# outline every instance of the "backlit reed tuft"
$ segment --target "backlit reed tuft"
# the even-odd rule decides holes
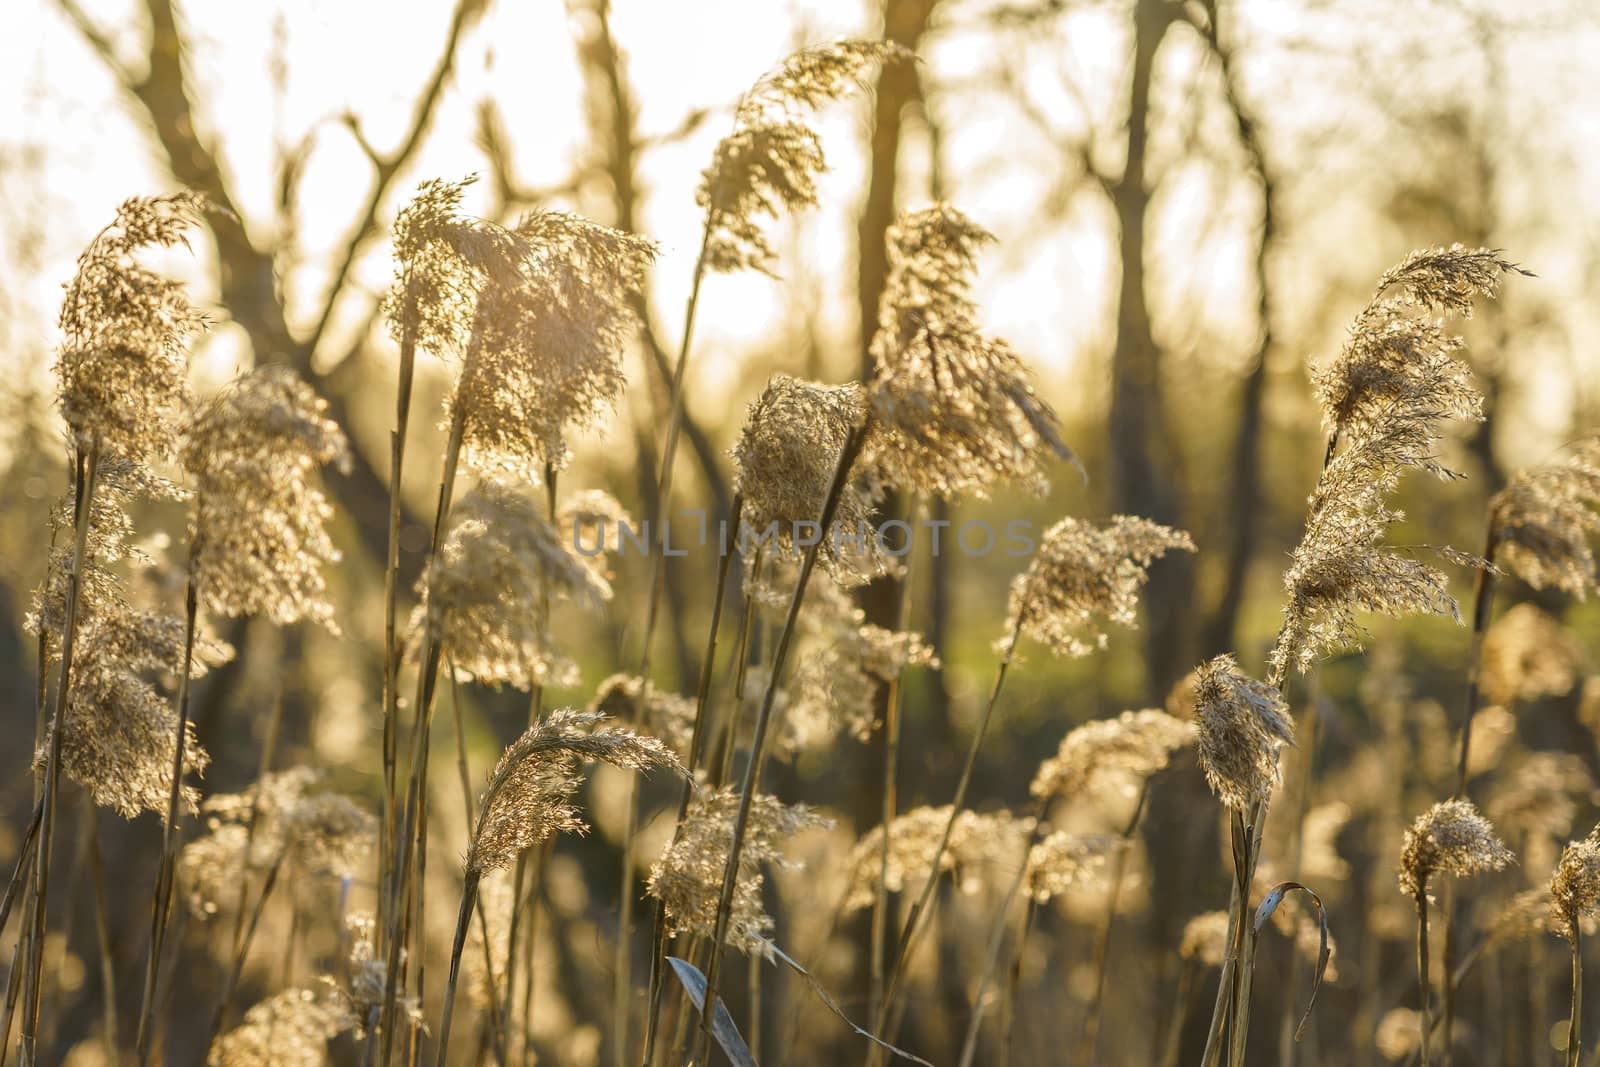
[[[1206,967],[1221,967],[1225,955],[1230,919],[1227,911],[1215,910],[1197,915],[1186,923],[1181,937],[1179,951],[1182,958],[1197,961]]]
[[[1490,541],[1498,547],[1497,561],[1535,589],[1556,588],[1580,600],[1598,586],[1592,540],[1600,531],[1600,436],[1591,436],[1574,445],[1563,462],[1518,473],[1490,502]]]
[[[246,1012],[240,1025],[217,1039],[207,1055],[207,1067],[321,1067],[329,1063],[328,1042],[339,1035],[356,1027],[357,1020],[348,1001],[329,984],[324,983],[308,988],[291,988],[258,1003]]]
[[[1040,905],[1088,881],[1101,871],[1114,851],[1125,845],[1114,836],[1105,834],[1087,835],[1055,831],[1032,845],[1028,852],[1024,882],[1024,890],[1036,905]]]
[[[478,823],[465,859],[468,872],[481,873],[510,866],[525,849],[559,832],[582,832],[586,827],[571,799],[581,781],[581,765],[596,760],[627,770],[643,771],[653,768],[678,768],[678,761],[660,740],[634,733],[622,727],[604,725],[604,715],[559,708],[507,747],[492,773],[482,799]]]
[[[712,936],[716,927],[718,904],[740,798],[731,788],[695,796],[667,849],[651,868],[647,892],[661,903],[670,932]],[[727,944],[749,955],[771,958],[772,921],[762,901],[764,863],[783,864],[785,843],[802,831],[830,825],[829,821],[802,805],[788,805],[764,793],[753,798],[744,837],[727,930]]]
[[[557,510],[555,521],[563,544],[576,553],[581,561],[603,581],[609,582],[612,576],[608,554],[621,551],[621,528],[626,524],[631,530],[634,525],[629,512],[614,496],[602,490],[587,489],[575,493],[563,500]]]
[[[1060,437],[1056,415],[1036,393],[1024,366],[1005,343],[982,332],[970,292],[978,251],[994,238],[952,206],[942,204],[903,215],[888,231],[889,271],[870,352],[876,372],[868,388],[873,412],[885,431],[871,452],[895,483],[917,490],[945,495],[970,493],[983,497],[1000,482],[1011,481],[1039,495],[1049,486],[1043,462],[1050,457],[1073,460],[1072,454]]]
[[[510,282],[485,285],[478,294],[461,352],[461,372],[449,404],[451,421],[461,421],[463,454],[468,465],[489,473],[510,471],[534,479],[548,466],[559,469],[567,462],[566,432],[593,424],[607,410],[626,383],[620,355],[635,326],[645,277],[655,254],[654,243],[565,213],[540,211],[523,218],[511,236],[525,246],[520,274]]]
[[[1211,790],[1225,806],[1245,814],[1256,804],[1267,802],[1280,779],[1278,757],[1281,746],[1294,743],[1294,728],[1278,689],[1242,673],[1231,655],[1224,654],[1203,665],[1198,674],[1195,695],[1199,761]]]
[[[189,528],[190,550],[199,578],[199,597],[207,610],[223,616],[263,615],[282,625],[308,618],[336,630],[322,569],[340,558],[325,529],[333,510],[312,477],[324,465],[348,469],[349,449],[342,430],[325,416],[326,403],[288,367],[273,365],[244,376],[202,408],[193,421],[182,451],[183,464],[193,480],[195,497]]]
[[[453,506],[448,536],[424,575],[422,613],[426,623],[461,672],[484,684],[528,689],[531,685],[570,684],[576,677],[576,667],[552,649],[541,621],[540,605],[546,593],[593,604],[610,597],[610,586],[565,545],[530,492],[507,481],[486,480]]]
[[[1152,710],[1126,711],[1116,718],[1090,722],[1067,733],[1054,756],[1041,764],[1030,786],[1030,793],[1037,798],[1059,797],[1070,799],[1080,798],[1101,775],[1145,778],[1166,767],[1173,753],[1196,740],[1195,725],[1178,720],[1162,711]]]
[[[1569,843],[1563,851],[1552,881],[1550,890],[1558,931],[1569,940],[1575,939],[1600,908],[1600,841],[1593,832],[1585,839]]]
[[[1587,807],[1595,797],[1596,783],[1586,760],[1573,752],[1536,752],[1525,757],[1514,766],[1504,768],[1489,793],[1485,807],[1494,824],[1515,839],[1524,834],[1540,835],[1553,841],[1571,833],[1580,805]]]
[[[55,365],[63,417],[80,442],[94,441],[105,453],[137,461],[152,461],[170,457],[187,399],[187,341],[206,324],[202,315],[189,304],[182,285],[142,267],[135,258],[148,249],[187,245],[186,232],[197,223],[206,203],[198,195],[186,192],[163,197],[129,199],[120,206],[114,221],[91,241],[78,260],[76,274],[66,288],[58,320],[63,339]]]
[[[291,862],[299,876],[320,874],[336,878],[353,877],[374,844],[377,820],[350,796],[317,789],[321,774],[305,766],[268,774],[245,792],[208,797],[201,810],[207,832],[184,845],[177,864],[179,882],[186,887],[188,906],[197,915],[211,915],[234,902],[240,880],[268,870],[280,862]]]
[[[881,551],[869,523],[882,495],[877,479],[859,463],[840,497],[830,530],[817,532],[814,525],[833,480],[839,455],[851,433],[865,424],[867,413],[865,391],[858,382],[833,387],[781,374],[774,377],[749,408],[743,430],[733,450],[735,487],[744,500],[744,521],[756,535],[765,535],[769,525],[775,524],[771,540],[781,547],[798,553],[797,542],[808,536],[821,535],[823,561],[835,579],[857,585],[889,570],[894,560]]]
[[[1513,861],[1513,855],[1496,836],[1494,828],[1469,800],[1451,800],[1436,804],[1417,818],[1405,833],[1400,868],[1400,887],[1411,896],[1423,896],[1433,875],[1442,874],[1464,877],[1487,871],[1501,870]]]
[[[1107,634],[1097,625],[1101,618],[1128,628],[1136,624],[1139,591],[1146,582],[1149,564],[1172,550],[1195,551],[1188,534],[1142,518],[1115,516],[1102,528],[1068,516],[1047,530],[1029,567],[1011,583],[1008,626],[1049,646],[1054,653],[1082,657],[1106,646]]]
[[[786,691],[783,730],[786,735],[798,730],[817,740],[831,738],[842,732],[864,742],[878,726],[880,692],[910,666],[937,667],[939,660],[918,632],[899,632],[865,622],[865,614],[847,599],[834,600],[821,596],[801,615],[805,643]]]
[[[588,710],[630,724],[663,742],[681,759],[686,759],[693,730],[696,707],[694,699],[649,685],[636,676],[616,673],[601,682],[588,706]]]
[[[762,228],[762,221],[817,204],[817,179],[826,167],[819,136],[801,120],[805,112],[842,96],[860,82],[869,65],[908,60],[909,53],[893,43],[844,40],[794,53],[756,82],[742,99],[735,114],[734,129],[717,146],[696,192],[696,202],[707,214],[705,266],[720,273],[749,269],[770,273],[777,256]]]
[[[1505,273],[1525,273],[1492,250],[1455,247],[1415,251],[1381,277],[1372,299],[1354,320],[1341,353],[1313,377],[1326,428],[1341,440],[1353,433],[1369,433],[1400,413],[1430,410],[1433,418],[1481,418],[1481,402],[1466,365],[1454,357],[1464,344],[1426,314],[1471,315],[1474,297],[1494,297]]]
[[[1326,653],[1363,644],[1367,633],[1356,619],[1361,611],[1397,616],[1414,613],[1461,617],[1441,571],[1383,543],[1385,533],[1404,516],[1385,502],[1407,472],[1422,471],[1443,478],[1457,477],[1436,456],[1447,419],[1482,420],[1481,401],[1465,365],[1454,357],[1462,342],[1420,312],[1437,311],[1466,314],[1475,295],[1494,295],[1501,275],[1516,269],[1494,253],[1456,248],[1415,253],[1383,276],[1376,295],[1356,318],[1342,352],[1314,377],[1330,440],[1328,457],[1309,502],[1306,528],[1284,578],[1287,599],[1279,639],[1271,654],[1273,680],[1281,681],[1291,668],[1304,672]],[[1446,557],[1476,563],[1460,553],[1444,549]]]
[[[184,660],[184,619],[159,613],[135,610],[124,605],[105,605],[81,623],[69,703],[62,727],[62,766],[68,775],[89,791],[95,802],[131,818],[146,810],[167,816],[178,720],[172,698],[160,690],[156,680],[179,673]],[[206,639],[198,643],[190,667],[192,677],[203,675],[206,669],[232,657],[231,647]],[[185,766],[201,774],[210,760],[189,727],[185,729]],[[184,785],[180,796],[185,810],[193,811],[199,795],[194,787]]]
[[[1484,636],[1481,654],[1480,685],[1485,698],[1489,703],[1510,706],[1518,702],[1566,695],[1575,687],[1584,659],[1583,645],[1554,617],[1534,604],[1525,602],[1513,606],[1491,625]]]
[[[875,827],[857,841],[846,864],[851,876],[843,907],[847,912],[874,906],[880,881],[891,893],[918,886],[935,872],[936,857],[939,873],[951,873],[956,886],[969,892],[1002,880],[992,877],[999,871],[1014,872],[1025,841],[1034,827],[1033,818],[1017,817],[1003,810],[984,814],[964,809],[951,821],[951,806],[919,807],[896,817],[889,827],[887,854],[883,846],[884,827]],[[938,847],[948,824],[949,840],[942,852]]]

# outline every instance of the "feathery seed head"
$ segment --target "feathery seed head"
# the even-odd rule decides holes
[[[70,698],[62,723],[62,766],[67,775],[85,787],[98,805],[111,807],[128,819],[147,809],[166,816],[172,774],[173,752],[177,742],[177,715],[172,699],[158,689],[155,678],[175,676],[182,668],[184,621],[175,617],[133,610],[121,604],[103,604],[79,625]],[[201,676],[207,668],[230,658],[233,650],[224,643],[197,639],[190,676]],[[185,769],[202,775],[210,759],[195,739],[191,723],[185,732]],[[186,784],[179,795],[186,811],[194,811],[199,793]],[[36,758],[42,760],[46,748],[42,746]]]
[[[624,674],[614,674],[601,682],[587,710],[636,726],[663,742],[681,759],[687,758],[696,714],[696,701],[692,698],[662,690],[638,677]]]
[[[1493,827],[1470,801],[1457,799],[1438,803],[1418,817],[1405,834],[1401,858],[1400,886],[1408,895],[1421,898],[1426,892],[1429,879],[1437,872],[1460,877],[1500,870],[1513,861],[1513,855],[1497,837]]]
[[[466,859],[467,870],[481,872],[508,867],[528,847],[559,832],[583,832],[586,828],[571,800],[582,780],[581,764],[599,760],[625,770],[642,771],[661,766],[681,773],[679,761],[661,741],[619,727],[602,725],[605,715],[560,708],[532,727],[505,749],[491,776],[482,799],[478,821]]]
[[[1124,712],[1117,718],[1091,722],[1069,732],[1063,739],[1056,755],[1041,764],[1029,789],[1034,797],[1078,798],[1104,774],[1145,778],[1166,767],[1173,753],[1196,740],[1196,726],[1154,709]]]
[[[1171,550],[1196,550],[1188,534],[1141,518],[1116,516],[1102,528],[1068,516],[1047,530],[1029,567],[1013,581],[1010,591],[1008,629],[1020,624],[1021,632],[1049,646],[1057,654],[1083,656],[1105,646],[1108,637],[1096,624],[1099,617],[1129,628],[1136,624],[1137,596],[1147,578],[1148,565]]]
[[[1600,843],[1592,831],[1585,840],[1572,842],[1564,849],[1551,884],[1551,894],[1560,932],[1570,940],[1576,936],[1584,919],[1593,917],[1600,906]]]
[[[777,374],[749,409],[745,425],[732,454],[735,466],[734,486],[744,496],[744,522],[761,532],[776,523],[777,544],[794,549],[796,530],[817,522],[848,436],[866,421],[866,395],[860,383],[830,386]],[[880,550],[868,524],[883,495],[875,473],[858,461],[838,503],[831,528],[822,533],[822,560],[837,580],[859,585],[888,571],[892,563]]]
[[[994,238],[953,207],[942,204],[903,215],[889,230],[889,271],[870,352],[875,369],[869,392],[872,410],[883,431],[871,454],[892,482],[947,497],[968,492],[983,497],[996,482],[1013,481],[1039,495],[1049,486],[1041,463],[1048,454],[1077,462],[1059,435],[1055,413],[1037,394],[1022,363],[1003,341],[986,336],[978,326],[970,289],[977,250]]]
[[[1281,778],[1277,759],[1282,744],[1294,744],[1294,727],[1278,689],[1241,673],[1231,655],[1223,654],[1203,665],[1197,678],[1195,702],[1198,731],[1198,758],[1209,785],[1223,805],[1242,812],[1268,799]]]
[[[346,997],[329,983],[320,983],[312,988],[293,988],[277,994],[249,1008],[238,1026],[217,1038],[207,1056],[207,1067],[324,1067],[329,1061],[327,1045],[332,1038],[356,1027],[358,1022]]]
[[[1521,701],[1563,696],[1574,688],[1584,657],[1582,644],[1555,618],[1530,601],[1513,606],[1491,625],[1484,637],[1481,654],[1480,683],[1485,699],[1492,703],[1509,706]]]
[[[819,137],[802,120],[804,113],[845,94],[872,64],[909,59],[909,52],[891,43],[845,40],[795,53],[756,82],[742,100],[735,114],[734,129],[718,144],[696,192],[696,204],[706,211],[705,267],[724,273],[751,268],[769,274],[777,257],[760,225],[763,218],[776,219],[785,211],[797,211],[817,204],[816,180],[826,167]]]
[[[671,932],[711,936],[715,931],[718,906],[741,795],[729,788],[695,796],[672,842],[651,869],[647,892],[661,903]],[[831,825],[829,821],[802,805],[786,805],[768,794],[753,797],[743,840],[728,927],[728,943],[748,955],[772,958],[769,937],[774,926],[762,903],[763,863],[782,863],[784,842],[806,829]]]
[[[539,605],[546,588],[554,596],[596,602],[610,598],[610,586],[565,545],[530,494],[508,481],[485,480],[451,509],[449,534],[423,577],[421,613],[458,669],[484,684],[528,689],[532,684],[571,684],[576,667],[551,649],[540,621]]]
[[[1554,840],[1570,833],[1580,804],[1587,806],[1595,792],[1596,783],[1586,761],[1573,752],[1534,752],[1522,759],[1509,775],[1502,774],[1488,800],[1487,809],[1494,824],[1509,833],[1537,834]]]
[[[1085,835],[1056,831],[1034,844],[1029,851],[1024,879],[1025,890],[1037,905],[1041,905],[1096,876],[1115,850],[1127,846],[1113,835]]]
[[[1220,967],[1225,955],[1229,917],[1226,911],[1211,911],[1195,916],[1185,925],[1180,944],[1180,955],[1187,960],[1196,960],[1206,967]]]
[[[1578,442],[1564,462],[1518,473],[1490,502],[1490,537],[1498,545],[1498,558],[1512,572],[1535,589],[1556,588],[1580,600],[1598,587],[1592,540],[1600,530],[1600,434]]]
[[[636,322],[645,276],[656,254],[653,242],[561,212],[539,212],[523,218],[511,237],[525,246],[519,275],[510,283],[488,283],[477,293],[459,379],[449,403],[453,415],[462,418],[464,456],[468,465],[486,473],[513,472],[533,480],[540,477],[546,464],[563,468],[567,459],[566,431],[594,424],[611,405],[626,383],[620,356]]]
[[[312,477],[321,466],[349,467],[348,444],[337,424],[325,417],[326,403],[288,367],[273,364],[243,376],[203,408],[193,420],[181,457],[196,486],[189,533],[203,603],[210,612],[231,617],[261,614],[282,625],[308,618],[338,632],[321,568],[340,559],[325,528],[333,510]]]
[[[77,274],[67,286],[58,322],[63,342],[55,364],[62,415],[79,441],[96,440],[106,453],[142,463],[167,458],[181,421],[187,395],[187,341],[206,324],[203,316],[189,304],[181,286],[141,266],[135,257],[147,248],[186,245],[186,231],[197,222],[207,203],[199,195],[186,192],[164,197],[128,199],[121,205],[113,222],[92,240],[77,261]]]
[[[889,824],[887,869],[882,864],[884,828],[881,824],[862,836],[853,848],[847,866],[851,876],[843,907],[846,913],[873,906],[880,883],[890,892],[901,892],[909,885],[918,884],[933,871],[936,851],[952,810],[950,804],[938,807],[920,807],[899,815]],[[964,810],[956,817],[946,849],[938,857],[938,871],[951,873],[957,886],[969,892],[980,887],[989,868],[1015,867],[1015,858],[1033,827],[1032,818],[1019,818],[1006,811],[983,813]]]

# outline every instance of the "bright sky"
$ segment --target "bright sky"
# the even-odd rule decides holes
[[[988,0],[949,0],[946,31],[925,50],[946,134],[947,195],[1003,239],[987,262],[979,293],[989,324],[1042,369],[1048,392],[1065,410],[1099,397],[1100,377],[1082,373],[1109,343],[1116,260],[1104,198],[1080,189],[1052,222],[1040,206],[1066,164],[1054,144],[1082,136],[1085,112],[1098,118],[1097,164],[1115,174],[1126,33],[1122,3],[1087,5],[1046,39],[969,31]],[[275,146],[316,133],[297,222],[305,254],[289,276],[292,310],[304,318],[320,306],[327,250],[339,247],[368,189],[370,169],[337,118],[353,113],[380,149],[398,139],[445,33],[447,0],[191,0],[181,5],[206,135],[218,141],[252,233],[271,236]],[[1386,169],[1414,165],[1418,149],[1405,129],[1371,140],[1378,104],[1336,95],[1333,83],[1364,85],[1377,66],[1405,96],[1405,78],[1415,76],[1474,115],[1485,94],[1479,55],[1465,50],[1455,4],[1370,8],[1395,28],[1351,48],[1287,0],[1243,0],[1235,30],[1256,46],[1246,68],[1274,134],[1295,147],[1281,275],[1289,329],[1332,340],[1358,294],[1325,311],[1328,294],[1364,284],[1409,245],[1380,226],[1371,197]],[[53,311],[77,250],[126,196],[170,187],[149,151],[147,135],[101,65],[50,0],[22,0],[9,11],[0,57],[0,185],[0,341],[42,381]],[[1595,366],[1582,344],[1600,325],[1590,295],[1600,263],[1600,218],[1583,197],[1600,185],[1596,26],[1555,22],[1495,45],[1504,67],[1503,121],[1526,151],[1503,162],[1501,181],[1520,208],[1502,215],[1514,255],[1535,266],[1558,322],[1532,342],[1554,353],[1528,381],[1530,409],[1570,403],[1568,350]],[[1235,367],[1251,347],[1254,192],[1238,180],[1231,132],[1216,109],[1194,104],[1215,92],[1187,39],[1162,49],[1164,96],[1152,150],[1161,159],[1177,156],[1173,130],[1194,129],[1204,158],[1177,166],[1162,191],[1151,264],[1152,303],[1174,312],[1162,340],[1185,357]],[[586,136],[571,20],[558,0],[496,0],[464,46],[430,138],[398,189],[403,197],[420,179],[484,169],[473,139],[475,105],[496,100],[514,140],[519,179],[533,187],[562,184]],[[694,108],[721,108],[796,43],[875,31],[864,0],[615,0],[613,31],[628,57],[644,136],[670,131]],[[795,228],[776,227],[790,289],[754,276],[720,279],[707,290],[699,374],[721,378],[736,357],[796,315],[795,292],[822,295],[825,334],[848,344],[853,328],[851,222],[864,182],[859,142],[864,116],[859,102],[830,109],[819,122],[832,167],[821,191],[824,207]],[[719,112],[693,136],[646,158],[644,228],[664,246],[655,289],[660,320],[674,332],[698,237],[692,190],[726,119]],[[144,33],[135,0],[82,0],[136,70]],[[1051,140],[1030,131],[986,84],[1007,68],[1053,127]],[[201,379],[225,379],[237,361],[236,339],[223,330],[197,368]],[[362,289],[375,295],[387,285],[390,263],[381,247],[357,271]],[[926,173],[926,147],[911,137],[905,161],[912,176]],[[284,93],[273,88],[276,54],[287,58]],[[364,316],[364,300],[350,301],[346,318]],[[926,198],[919,178],[907,199]],[[1071,70],[1081,98],[1062,79]]]

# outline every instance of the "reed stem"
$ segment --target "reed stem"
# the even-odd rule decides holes
[[[768,681],[757,717],[725,869],[710,952],[700,1031],[698,1063],[706,1064],[713,1033],[719,977],[746,829],[764,762],[766,742],[777,691],[804,597],[822,542],[828,535],[841,497],[870,428],[870,415],[866,424],[853,428],[845,439],[818,520],[819,537],[807,546],[782,630],[775,646]]]
[[[68,574],[58,683],[50,726],[49,750],[46,760],[38,852],[34,868],[33,906],[28,927],[28,964],[24,982],[20,1059],[24,1067],[33,1067],[38,1062],[36,1045],[43,966],[43,953],[48,914],[48,894],[59,797],[64,724],[70,700],[70,685],[77,630],[81,574],[87,562],[92,507],[99,465],[99,441],[91,441],[87,449],[75,446],[73,570]]]
[[[198,614],[199,545],[197,539],[190,547],[185,603],[185,627],[184,654],[178,679],[176,740],[164,831],[162,852],[152,909],[151,936],[137,1041],[137,1057],[141,1067],[149,1062],[150,1039],[153,1035],[156,987],[165,943],[173,893],[185,754],[189,719],[190,680]]]

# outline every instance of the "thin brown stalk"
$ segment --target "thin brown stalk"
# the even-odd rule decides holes
[[[696,688],[696,712],[692,727],[687,764],[688,774],[681,787],[677,823],[681,825],[693,792],[693,776],[700,763],[709,730],[710,695],[728,577],[735,554],[731,545],[720,545],[718,571],[712,605],[712,615]],[[668,938],[665,931],[665,917],[658,903],[656,911],[649,983],[649,1001],[643,1051],[643,1063],[648,1066],[653,1056],[658,1032],[666,953]],[[745,498],[737,492],[732,501],[729,526],[737,539]],[[745,606],[747,626],[755,607],[747,598]],[[742,691],[735,697],[735,710]]]
[[[1566,1054],[1567,1058],[1567,1067],[1577,1067],[1580,1058],[1581,1046],[1582,970],[1580,948],[1581,924],[1573,924],[1570,931],[1572,978],[1571,1000]]]
[[[231,1006],[232,997],[236,990],[262,917],[276,885],[280,871],[285,861],[286,853],[280,852],[264,877],[261,891],[249,913],[249,918],[241,938],[235,948],[230,966],[225,978],[222,992],[212,1022],[208,1047],[221,1032]]]
[[[382,1048],[380,1063],[389,1064],[394,1038],[393,1028],[402,943],[408,939],[416,888],[413,872],[421,860],[426,838],[426,828],[422,816],[433,704],[443,651],[430,626],[423,629],[411,747],[411,771],[405,807],[405,821],[397,842],[397,853],[391,874],[389,919],[384,1004],[380,1022]],[[465,431],[464,413],[458,405],[452,418],[439,487],[430,556],[440,548],[450,508]]]
[[[1417,959],[1419,986],[1420,1033],[1419,1046],[1421,1067],[1428,1067],[1430,1060],[1430,1038],[1433,1027],[1429,965],[1427,900],[1425,890],[1420,889],[1415,898],[1418,918]]]
[[[887,1040],[893,1040],[893,1032],[886,1029],[911,958],[915,950],[941,874],[940,865],[966,798],[981,747],[992,718],[1019,640],[1026,613],[1020,611],[1005,642],[989,697],[977,725],[964,762],[952,803],[951,813],[942,831],[939,843],[933,854],[932,867],[902,928],[895,966],[889,971],[883,1001],[874,1020],[872,1032]],[[869,1064],[881,1063],[883,1051],[875,1044],[869,1055]]]
[[[405,294],[408,310],[398,318],[404,325],[400,345],[396,400],[396,424],[391,436],[391,465],[389,481],[388,535],[384,593],[385,605],[382,750],[384,786],[380,825],[377,934],[381,939],[387,932],[388,897],[381,889],[392,875],[391,861],[395,848],[398,742],[398,679],[400,660],[396,621],[399,577],[399,546],[402,515],[403,468],[414,377],[416,339],[414,306],[418,298],[408,285]]]
[[[887,886],[891,839],[886,831],[881,840],[879,874],[871,920],[870,951],[869,1017],[877,1017],[884,992],[884,959],[887,948],[887,930],[889,923],[889,893]],[[889,681],[885,704],[884,725],[884,755],[880,825],[886,828],[892,825],[897,813],[897,789],[901,723],[900,709],[903,671],[901,666]],[[904,632],[908,626],[910,565],[896,587],[896,632]],[[920,500],[914,499],[909,509],[914,524],[920,508]]]
[[[524,911],[530,912],[530,919],[522,953],[526,965],[527,994],[522,1007],[524,1021],[531,1011],[534,959],[533,914],[540,905],[537,893],[524,890],[531,867],[535,881],[542,881],[544,864],[553,845],[553,841],[541,844],[531,862],[526,852],[518,856],[513,879],[512,906],[508,928],[504,1003],[500,1010],[502,1029],[496,1040],[497,1048],[509,1054],[515,995],[520,934]],[[547,461],[544,466],[547,513],[551,522],[555,524],[558,471],[553,462]],[[544,686],[540,678],[534,678],[530,692],[528,726],[537,725],[543,714]],[[541,574],[539,605],[541,634],[548,640],[550,613],[548,578]],[[526,1058],[526,1040],[522,1051]],[[484,908],[480,897],[479,910]]]
[[[48,912],[48,893],[59,796],[64,724],[69,700],[74,646],[76,637],[81,573],[87,562],[87,546],[99,460],[99,448],[97,440],[86,449],[75,448],[73,571],[68,575],[58,682],[50,726],[50,743],[46,763],[37,861],[34,865],[33,907],[28,928],[29,951],[21,1027],[21,1060],[25,1067],[32,1067],[38,1062],[36,1044],[43,966],[43,954]]]
[[[469,868],[465,874],[444,997],[442,1018],[439,1030],[436,1064],[440,1067],[445,1067],[447,1056],[461,959],[477,895],[479,872]]]
[[[1080,1049],[1080,1061],[1087,1066],[1093,1063],[1098,1037],[1111,938],[1116,916],[1116,909],[1125,872],[1127,854],[1131,847],[1133,837],[1143,813],[1148,792],[1148,779],[1141,786],[1133,813],[1122,832],[1112,860],[1112,867],[1106,913],[1095,942],[1094,957],[1096,981],[1087,1013]]]
[[[757,717],[732,835],[711,942],[697,1063],[707,1063],[717,1002],[718,983],[745,833],[764,762],[766,743],[776,695],[805,594],[823,538],[819,537],[807,547],[783,625],[774,648],[770,674]],[[864,443],[871,418],[868,423],[852,429],[844,442],[818,520],[817,529],[829,530],[856,459]]]
[[[176,739],[163,840],[163,848],[152,908],[151,935],[136,1043],[138,1062],[142,1067],[149,1062],[150,1042],[154,1027],[155,995],[171,907],[177,857],[178,827],[182,795],[182,785],[189,716],[190,680],[198,615],[198,545],[191,543],[185,599],[185,635],[184,654],[178,678]]]
[[[27,884],[36,854],[36,847],[42,812],[42,798],[35,805],[33,814],[26,829],[19,851],[17,863],[3,899],[0,903],[0,931],[4,930],[12,908],[23,886]]]
[[[116,999],[115,964],[105,867],[100,847],[96,806],[86,803],[83,812],[88,857],[92,885],[98,959],[100,970],[103,1040],[108,1064],[117,1064],[119,1052]]]

